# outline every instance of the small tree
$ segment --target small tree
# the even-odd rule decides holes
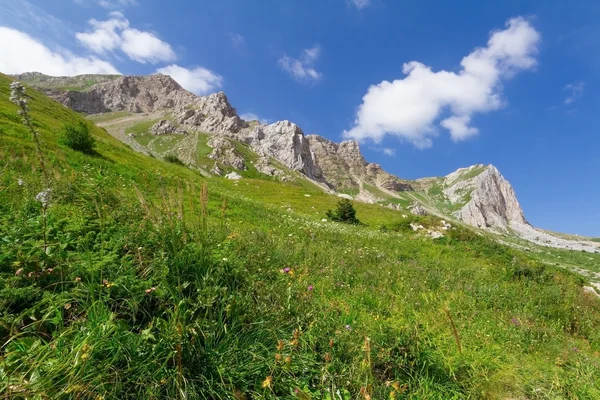
[[[335,211],[327,210],[326,214],[329,219],[333,221],[342,222],[350,224],[360,224],[360,221],[356,217],[356,210],[354,209],[352,201],[348,199],[341,199],[338,203]]]
[[[74,150],[89,154],[94,154],[95,140],[90,133],[89,126],[83,122],[80,121],[77,125],[66,125],[61,132],[61,138],[63,143]]]

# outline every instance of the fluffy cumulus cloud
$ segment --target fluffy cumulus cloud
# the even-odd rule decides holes
[[[568,92],[568,94],[564,101],[565,104],[568,105],[572,103],[578,99],[583,96],[584,91],[585,87],[585,82],[575,82],[567,85],[563,88]]]
[[[171,76],[176,81],[184,88],[189,91],[198,95],[208,94],[221,87],[223,79],[222,77],[203,67],[198,67],[193,69],[189,69],[176,65],[169,65],[169,66],[158,69],[157,73]]]
[[[302,54],[298,59],[285,55],[278,60],[278,65],[283,71],[287,72],[290,76],[298,81],[305,82],[314,82],[318,81],[322,78],[322,74],[315,69],[314,65],[319,59],[321,52],[321,47],[317,44],[311,48],[303,50]]]
[[[118,70],[109,63],[94,57],[80,57],[66,51],[52,51],[39,41],[26,34],[14,29],[4,27],[0,27],[0,71],[7,74],[15,74],[32,71],[41,72],[45,74],[57,76],[69,76],[81,74],[119,74]]]
[[[112,52],[119,49],[131,59],[141,63],[150,63],[169,62],[176,59],[176,55],[169,44],[161,40],[153,33],[131,28],[129,21],[121,12],[113,12],[109,14],[109,19],[105,21],[100,21],[93,19],[89,21],[92,29],[86,32],[81,32],[76,34],[77,40],[88,49],[98,54],[103,54],[107,52]]]
[[[504,104],[501,94],[503,80],[511,78],[519,71],[531,69],[535,66],[540,35],[525,18],[518,17],[508,20],[504,29],[492,32],[486,47],[477,48],[461,60],[461,71],[456,72],[444,71],[434,71],[429,67],[417,61],[407,62],[403,67],[404,78],[391,82],[385,81],[370,87],[363,99],[363,103],[358,109],[354,127],[344,133],[345,137],[361,140],[370,139],[378,143],[385,135],[394,135],[408,141],[421,148],[430,147],[440,127],[447,129],[454,141],[464,140],[478,133],[478,129],[470,125],[473,114],[487,112],[501,108]]]

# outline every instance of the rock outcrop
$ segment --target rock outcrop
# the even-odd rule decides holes
[[[174,134],[178,134],[187,135],[188,133],[186,130],[176,126],[171,122],[164,119],[159,121],[151,127],[150,132],[154,135]]]
[[[443,192],[453,204],[468,200],[456,214],[456,217],[467,224],[477,227],[508,231],[511,223],[528,224],[511,185],[500,173],[497,168],[492,165],[485,166],[481,165],[475,165],[468,168],[460,169],[445,177],[444,183],[446,187]]]
[[[95,85],[85,91],[61,90],[50,93],[51,97],[68,107],[76,111],[91,114],[119,111],[128,111],[134,113],[148,113],[160,110],[175,109],[193,101],[196,96],[182,88],[176,81],[169,76],[163,75],[151,75],[149,76],[123,76],[116,79]]]
[[[411,185],[407,182],[401,180],[383,170],[379,164],[369,163],[365,160],[360,150],[359,144],[353,140],[345,141],[338,144],[334,142],[317,135],[308,135],[307,137],[316,160],[328,182],[336,189],[362,188],[365,183],[394,192],[401,191],[412,190]]]
[[[236,150],[231,142],[223,137],[214,136],[209,139],[208,144],[214,150],[207,157],[220,163],[223,165],[227,165],[239,170],[246,170],[245,160],[241,154]]]

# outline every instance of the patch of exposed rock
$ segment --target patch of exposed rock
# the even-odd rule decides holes
[[[425,209],[420,205],[417,202],[410,207],[410,212],[415,215],[423,216],[426,215]]]
[[[238,180],[242,179],[242,176],[236,172],[233,171],[224,176],[226,177],[225,178],[232,180]]]
[[[454,203],[461,201],[466,195],[470,197],[465,205],[456,213],[456,217],[467,224],[477,227],[507,231],[511,223],[528,224],[524,217],[523,212],[517,199],[514,190],[510,184],[493,165],[486,166],[476,165],[465,169],[461,169],[445,177],[445,185],[444,194]],[[482,172],[472,176],[480,170]]]
[[[362,188],[363,183],[370,184],[377,187],[394,192],[408,190],[412,189],[410,184],[384,171],[379,164],[369,163],[365,160],[360,150],[359,144],[355,140],[344,141],[339,144],[317,135],[307,135],[308,139],[317,164],[321,167],[323,174],[331,185],[336,189]]]
[[[271,176],[276,176],[283,175],[283,171],[277,168],[273,167],[268,157],[260,157],[254,164],[255,168],[260,172],[266,175]]]
[[[183,105],[176,110],[174,114],[175,119],[181,124],[192,127],[203,132],[218,134],[238,139],[238,134],[243,129],[248,127],[248,124],[239,117],[235,109],[230,104],[225,93],[220,92],[202,97],[196,97],[191,101]]]
[[[155,135],[174,134],[179,134],[186,135],[189,133],[185,129],[175,126],[171,121],[163,119],[154,124],[150,130],[151,134]]]
[[[239,170],[246,170],[245,161],[242,155],[238,152],[230,141],[224,138],[218,136],[214,136],[209,139],[208,144],[214,150],[207,156],[211,159],[219,162],[223,165],[227,165]]]
[[[196,96],[182,88],[177,82],[167,75],[151,75],[149,76],[123,76],[119,78],[95,85],[84,91],[57,91],[49,94],[56,100],[76,111],[91,114],[119,111],[127,111],[135,113],[149,113],[161,110],[173,109],[188,104],[194,100]]]
[[[244,142],[249,144],[254,151],[261,156],[266,157],[273,157],[290,169],[301,172],[309,178],[320,182],[324,181],[322,172],[315,160],[312,153],[307,139],[299,126],[288,121],[279,121],[272,124],[255,126],[241,138]]]

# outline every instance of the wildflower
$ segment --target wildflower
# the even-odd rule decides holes
[[[288,273],[292,270],[291,269],[290,267],[287,267],[283,269],[283,272],[287,274]]]
[[[280,353],[276,353],[275,357],[275,361],[277,362],[281,361],[282,357]]]
[[[369,393],[368,392],[366,387],[361,387],[360,392],[360,393],[364,398],[366,400],[371,400],[371,397]]]
[[[291,356],[287,356],[284,361],[286,364],[290,364],[291,362]]]
[[[47,189],[41,192],[36,195],[35,200],[41,203],[45,209],[48,205],[50,200],[51,190],[50,188]]]
[[[23,271],[23,268],[19,268],[15,273],[15,276],[19,276],[22,275]]]
[[[272,382],[272,376],[267,376],[267,378],[263,381],[262,386],[264,388],[271,388]]]
[[[329,345],[332,349],[334,346],[334,341],[332,338],[329,342]]]
[[[328,363],[331,362],[332,358],[330,353],[326,353],[324,356],[324,360]]]
[[[346,330],[348,331],[352,331],[352,327],[351,326],[347,324],[345,327]]]
[[[81,282],[81,278],[79,277],[77,277],[73,280],[77,283],[80,283]]]
[[[156,287],[152,287],[150,288],[145,290],[145,293],[148,294],[149,294],[155,291],[156,289]]]
[[[24,181],[22,179],[18,179],[17,183],[19,186],[23,186],[24,185]]]
[[[69,310],[71,307],[72,306],[71,303],[67,303],[64,305],[64,309],[67,310]]]
[[[307,289],[309,291],[313,291],[314,289],[313,285],[309,285]]]
[[[109,282],[109,281],[105,279],[104,281],[103,279],[103,286],[107,287],[105,288],[109,288],[113,286],[114,286],[114,284]]]
[[[299,343],[298,339],[293,339],[290,343],[291,346],[295,347],[299,345]]]
[[[277,349],[278,351],[282,351],[284,348],[285,343],[284,342],[283,340],[278,340]]]

